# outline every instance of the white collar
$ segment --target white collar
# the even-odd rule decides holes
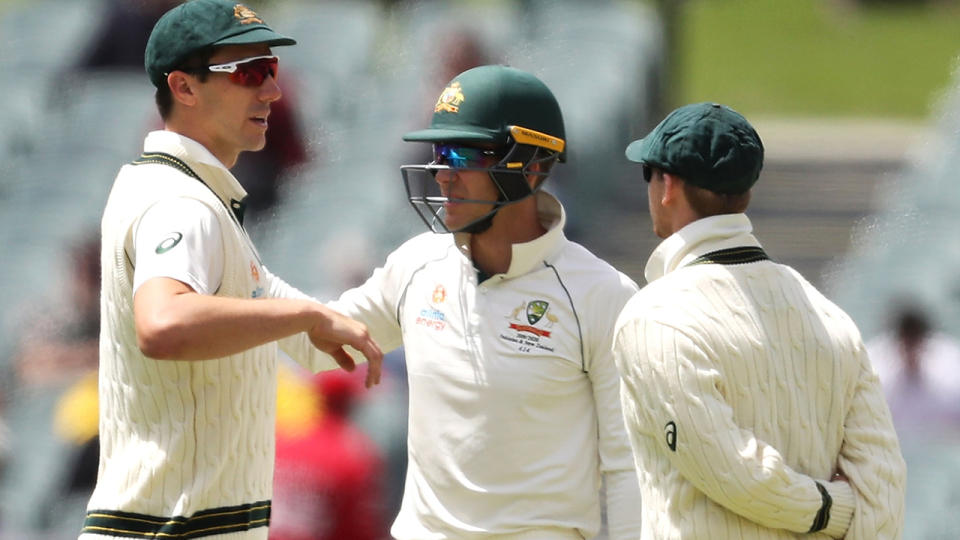
[[[544,261],[550,258],[561,249],[566,238],[563,232],[566,220],[565,210],[557,198],[551,194],[541,189],[536,195],[538,218],[542,226],[547,229],[546,233],[530,241],[511,245],[512,252],[510,265],[507,271],[503,274],[504,278],[510,278],[525,274]],[[460,250],[469,257],[470,233],[454,233],[454,241]]]
[[[727,214],[707,217],[691,222],[661,242],[650,256],[645,268],[645,277],[649,283],[691,262],[701,255],[717,250],[743,246],[760,247],[760,243],[752,234],[752,225],[748,217],[742,214]]]
[[[191,167],[229,208],[234,201],[242,201],[247,195],[246,191],[220,160],[215,157],[209,150],[197,141],[176,132],[164,130],[159,130],[148,133],[144,142],[144,152],[161,152],[169,154],[188,163]]]

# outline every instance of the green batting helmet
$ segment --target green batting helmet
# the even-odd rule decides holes
[[[499,193],[498,201],[470,201],[475,203],[494,204],[493,210],[482,219],[460,230],[477,233],[490,226],[493,216],[500,207],[522,200],[534,194],[542,184],[542,180],[531,187],[527,179],[531,175],[545,178],[555,161],[565,161],[566,147],[564,123],[558,102],[547,86],[532,74],[505,65],[485,65],[465,71],[448,83],[437,100],[429,128],[408,133],[402,137],[406,141],[434,143],[434,161],[424,165],[404,165],[401,170],[411,204],[428,226],[436,232],[446,231],[442,206],[446,199],[432,191],[432,175],[444,168],[482,170],[488,172]],[[482,166],[464,157],[469,151],[450,149],[450,144],[483,149],[496,157],[495,164]],[[423,172],[431,173],[430,177],[422,176]]]
[[[540,147],[560,154],[562,162],[565,152],[565,134],[563,118],[558,102],[548,87],[532,74],[504,65],[486,65],[467,70],[456,77],[449,83],[438,98],[429,128],[408,133],[403,136],[404,141],[477,143],[504,146],[512,142]]]

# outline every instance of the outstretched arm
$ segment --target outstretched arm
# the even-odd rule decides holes
[[[348,345],[358,350],[373,364],[382,361],[382,352],[369,335],[364,325],[342,315],[320,303],[301,299],[237,299],[198,294],[190,286],[171,278],[157,277],[149,280],[139,287],[134,297],[134,316],[139,348],[149,357],[170,360],[201,360],[227,356],[304,331],[316,347],[334,358],[344,369],[351,370],[355,367],[354,361],[342,347]]]

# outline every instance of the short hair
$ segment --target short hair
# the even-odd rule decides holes
[[[170,71],[177,70],[195,74],[201,82],[205,82],[210,73],[206,68],[215,51],[215,47],[209,46],[197,50],[186,57],[179,65]],[[155,101],[160,115],[163,120],[168,119],[172,112],[174,103],[172,92],[165,78],[163,84],[157,88],[155,95]]]
[[[685,196],[691,208],[699,218],[717,215],[743,213],[747,209],[751,196],[751,191],[734,194],[727,194],[719,193],[699,187],[683,180],[682,185]]]

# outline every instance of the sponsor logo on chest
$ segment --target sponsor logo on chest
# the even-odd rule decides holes
[[[415,321],[415,324],[429,328],[436,331],[441,331],[445,329],[448,323],[446,315],[441,309],[446,302],[447,294],[445,287],[441,284],[437,284],[434,288],[430,296],[428,306],[421,309]]]
[[[256,284],[254,288],[251,292],[251,298],[259,298],[265,296],[265,291],[261,284],[261,275],[260,270],[255,261],[251,260],[249,264],[250,273],[251,277]]]

